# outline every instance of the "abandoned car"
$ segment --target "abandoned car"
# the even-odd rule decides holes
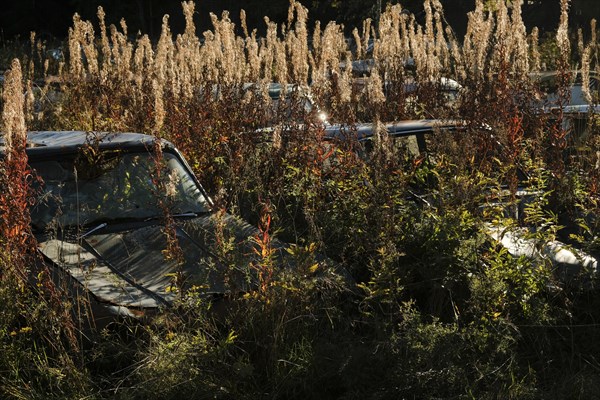
[[[548,240],[536,238],[534,233],[540,230],[540,227],[526,224],[522,215],[514,215],[524,213],[528,204],[534,202],[540,195],[539,191],[527,187],[527,175],[522,171],[518,171],[520,182],[516,195],[517,207],[509,203],[510,195],[507,188],[495,193],[488,201],[480,205],[480,210],[494,208],[503,210],[505,216],[520,223],[507,225],[497,221],[485,223],[483,230],[490,239],[503,247],[514,257],[524,257],[538,263],[549,263],[555,276],[562,282],[577,282],[589,288],[597,274],[599,266],[596,257],[560,240]],[[379,125],[367,123],[350,127],[337,125],[331,125],[325,128],[325,140],[333,142],[354,142],[359,144],[358,151],[364,156],[368,156],[378,135],[378,131],[392,139],[393,146],[400,152],[407,152],[412,157],[436,157],[429,152],[427,144],[439,133],[468,133],[466,125],[461,121],[426,119],[422,120],[403,121]],[[432,206],[428,193],[417,189],[411,192],[411,199],[424,206]],[[491,129],[485,125],[478,129],[493,136]],[[498,142],[496,147],[501,148],[502,144]]]
[[[88,133],[80,131],[60,132],[29,132],[27,138],[27,153],[29,166],[38,178],[35,189],[37,200],[31,211],[32,229],[44,261],[49,267],[56,283],[73,296],[82,296],[88,300],[90,313],[98,325],[117,316],[142,317],[172,305],[183,291],[192,291],[210,299],[247,292],[256,288],[261,261],[259,252],[255,251],[258,229],[231,215],[216,211],[211,200],[180,153],[171,143],[148,135],[133,133]],[[292,268],[296,266],[283,243],[272,240],[274,263],[278,268]],[[234,246],[236,250],[226,254],[222,241]],[[319,260],[324,271],[329,260]],[[0,150],[4,150],[4,142],[0,141]],[[169,248],[169,240],[177,246]]]

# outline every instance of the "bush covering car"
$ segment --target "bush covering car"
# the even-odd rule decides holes
[[[554,274],[560,281],[581,284],[589,288],[594,276],[598,276],[598,261],[595,257],[572,245],[559,240],[548,240],[539,234],[544,227],[527,222],[528,207],[539,200],[540,192],[529,187],[527,175],[522,171],[517,171],[519,178],[519,186],[512,201],[508,187],[489,188],[488,200],[478,206],[482,212],[493,208],[508,219],[514,220],[515,224],[506,224],[500,220],[489,221],[483,228],[488,237],[504,248],[515,258],[524,257],[538,264],[548,262]],[[377,125],[368,123],[351,126],[332,125],[325,128],[324,139],[333,143],[340,142],[354,142],[359,144],[358,149],[362,156],[368,157],[376,140],[382,140],[380,135],[387,135],[392,141],[392,145],[403,154],[407,154],[412,158],[432,158],[431,163],[436,156],[429,151],[427,144],[435,139],[436,134],[468,134],[469,130],[466,124],[460,121],[428,119],[405,121]],[[421,205],[428,206],[436,206],[430,198],[430,189],[416,186],[410,192],[411,198]],[[493,133],[489,127],[481,126],[479,130],[493,138]],[[497,147],[502,149],[502,144],[498,142]]]

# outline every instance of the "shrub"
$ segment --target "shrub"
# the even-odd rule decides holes
[[[16,150],[2,164],[0,207],[5,221],[0,226],[2,277],[0,294],[10,305],[0,319],[4,370],[2,389],[7,396],[73,396],[83,393],[130,398],[220,397],[225,398],[394,398],[399,397],[532,398],[574,393],[589,395],[597,390],[592,381],[597,349],[584,335],[594,330],[596,294],[562,285],[552,277],[548,266],[512,256],[487,237],[486,223],[510,227],[541,226],[531,237],[539,242],[558,238],[598,255],[598,172],[594,118],[579,150],[569,152],[570,136],[561,113],[555,118],[540,115],[540,86],[530,75],[546,67],[559,68],[559,105],[566,103],[572,62],[582,62],[582,77],[598,66],[594,23],[591,41],[572,53],[568,28],[568,1],[561,0],[561,20],[555,37],[544,37],[541,46],[535,29],[529,35],[523,23],[520,2],[476,2],[464,38],[457,38],[445,23],[440,1],[424,0],[423,25],[397,5],[387,7],[375,28],[369,19],[352,33],[356,52],[346,42],[342,25],[310,23],[305,7],[292,0],[287,23],[279,25],[266,18],[265,38],[243,24],[241,34],[229,14],[211,15],[212,28],[198,36],[193,23],[194,3],[182,2],[186,25],[183,33],[174,35],[165,15],[160,39],[154,44],[144,33],[132,39],[125,24],[106,27],[104,10],[99,7],[97,27],[75,15],[66,46],[69,55],[63,65],[43,67],[42,46],[33,43],[27,59],[26,97],[15,75],[7,76],[2,98],[5,138]],[[228,209],[260,227],[254,243],[262,260],[254,266],[261,279],[260,291],[228,300],[230,312],[218,316],[213,305],[193,292],[183,293],[178,310],[163,315],[148,326],[122,325],[125,335],[104,331],[94,351],[77,353],[76,331],[67,316],[69,308],[36,265],[27,212],[30,180],[22,145],[25,125],[47,129],[142,131],[173,141],[183,151],[220,210]],[[368,157],[359,143],[332,144],[323,140],[324,126],[295,91],[273,104],[267,89],[270,82],[310,85],[315,101],[351,133],[360,122],[380,123],[409,118],[450,118],[465,121],[466,131],[434,134],[427,157],[413,157],[392,146],[387,135],[377,134]],[[350,294],[323,271],[313,271],[316,254],[339,261],[357,284]],[[282,273],[269,255],[275,237],[291,242],[298,269]],[[222,228],[213,249],[232,268],[241,256]],[[522,184],[541,193],[522,218],[502,212],[517,210]],[[456,79],[462,86],[455,103],[448,103],[441,88],[442,78]],[[358,82],[348,65],[370,56],[371,71]],[[36,92],[30,79],[46,76],[46,85]],[[508,203],[500,210],[482,206],[498,200]],[[172,238],[171,256],[177,256],[176,238]],[[121,368],[112,372],[109,360]]]

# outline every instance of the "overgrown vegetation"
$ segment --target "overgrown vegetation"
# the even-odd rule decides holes
[[[266,37],[232,23],[227,13],[212,17],[213,29],[198,35],[193,24],[194,3],[182,2],[187,25],[184,33],[173,35],[166,15],[159,41],[127,31],[127,24],[107,27],[100,7],[96,23],[74,17],[65,48],[66,61],[45,59],[44,45],[36,42],[11,65],[2,90],[3,132],[11,150],[1,163],[0,292],[4,306],[0,316],[0,391],[2,397],[175,398],[592,398],[600,395],[598,380],[600,349],[596,342],[599,296],[593,280],[585,290],[556,280],[550,265],[512,256],[485,233],[485,224],[500,221],[503,226],[530,225],[544,228],[533,233],[540,244],[557,238],[599,257],[597,121],[591,115],[588,135],[579,138],[564,127],[564,117],[541,114],[539,82],[532,76],[545,66],[558,68],[558,102],[567,102],[572,71],[579,68],[591,103],[597,94],[585,85],[591,73],[599,70],[595,20],[591,22],[590,41],[571,45],[567,18],[568,0],[561,0],[563,14],[556,35],[540,44],[536,29],[528,33],[521,19],[520,1],[475,2],[465,37],[455,37],[437,0],[425,0],[426,22],[423,27],[399,5],[388,7],[376,27],[367,19],[348,42],[340,25],[332,23],[309,32],[307,10],[292,0],[287,24],[278,26],[265,17]],[[212,305],[190,293],[177,312],[167,312],[148,325],[126,324],[85,339],[77,334],[76,305],[61,303],[60,293],[37,262],[27,214],[32,176],[26,164],[23,139],[26,130],[142,131],[170,140],[183,152],[219,208],[238,214],[259,227],[260,235],[252,238],[262,262],[254,266],[262,278],[260,291],[233,300],[226,314],[212,312]],[[360,157],[359,142],[332,144],[323,140],[323,125],[298,95],[274,108],[266,90],[269,82],[307,86],[332,122],[346,124],[350,133],[357,123],[429,118],[465,120],[467,130],[429,137],[430,157],[416,157],[394,146],[386,135],[376,135],[370,157]],[[323,254],[343,264],[357,283],[352,289],[314,278],[314,254]],[[484,205],[501,196],[518,209],[518,190],[523,184],[541,193],[520,219]],[[280,272],[269,256],[272,237],[291,242],[299,271]],[[220,232],[216,253],[234,261],[236,249],[225,232]],[[352,61],[373,59],[371,71],[358,82],[349,67]],[[452,78],[462,85],[457,101],[449,103],[441,79]]]

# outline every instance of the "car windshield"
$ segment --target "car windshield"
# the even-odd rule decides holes
[[[43,229],[52,224],[62,227],[110,222],[144,220],[159,218],[164,215],[164,205],[174,215],[191,215],[204,213],[209,210],[209,202],[191,175],[176,155],[167,152],[163,153],[159,180],[157,164],[153,154],[147,152],[131,153],[112,152],[104,154],[99,159],[87,160],[83,157],[67,157],[40,161],[30,160],[30,164],[42,181],[37,189],[37,200],[31,211],[32,224],[35,229]]]

